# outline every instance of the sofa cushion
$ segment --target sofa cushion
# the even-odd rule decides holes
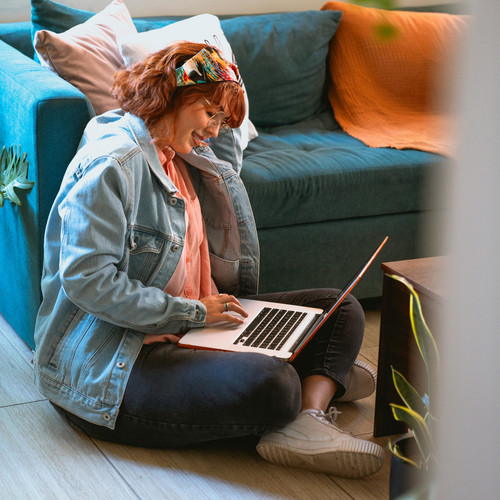
[[[30,35],[31,29],[31,22],[27,21],[20,21],[22,22],[4,23],[0,23],[0,40],[1,40],[10,45],[28,57],[33,59],[33,47]]]
[[[150,53],[163,47],[170,41],[169,32],[173,32],[176,39],[186,39],[194,41],[220,40],[228,58],[233,59],[232,50],[224,35],[217,17],[206,15],[192,17],[176,22],[163,19],[149,19],[138,25],[140,29],[156,28],[147,32],[137,33],[127,8],[121,0],[115,0],[98,14],[68,8],[47,0],[42,1],[38,0],[33,3],[33,22],[37,27],[46,26],[57,31],[80,20],[81,24],[70,26],[60,34],[44,28],[34,34],[34,44],[41,63],[56,72],[83,92],[91,102],[97,114],[117,108],[119,103],[109,94],[114,73],[121,65],[133,63]],[[237,172],[241,171],[243,150],[251,139],[258,134],[247,116],[241,127],[212,140],[212,147],[218,157],[230,163]]]
[[[94,14],[93,12],[76,9],[48,0],[31,0],[31,19],[33,26],[33,33],[40,30],[49,30],[56,33],[60,33],[69,29],[90,19]]]
[[[73,8],[48,0],[31,0],[31,20],[33,27],[33,35],[36,31],[43,30],[49,30],[56,33],[60,33],[86,21],[96,14],[94,12]],[[145,31],[162,27],[186,17],[187,16],[161,16],[152,18],[134,18],[133,21],[138,31]]]
[[[326,65],[329,41],[335,35],[342,13],[333,11],[305,11],[238,17],[221,21],[221,24],[239,63],[239,67],[246,84],[251,105],[250,118],[257,126],[274,126],[298,122],[315,115],[319,112],[325,99]]]
[[[110,92],[113,81],[113,75],[124,63],[117,46],[116,36],[132,35],[137,32],[127,8],[121,0],[114,0],[106,8],[83,23],[75,26],[64,32],[59,34],[46,30],[35,32],[34,47],[42,65],[55,72],[79,89],[91,102],[97,115],[120,106]]]
[[[416,150],[398,150],[390,148],[371,148],[337,128],[332,114],[329,109],[317,117],[297,124],[269,129],[259,129],[259,137],[250,143],[245,153],[241,176],[248,191],[258,228],[267,228],[351,218],[411,212],[439,207],[434,206],[435,200],[426,190],[431,189],[428,176],[441,172],[447,162],[443,156]]]
[[[257,126],[277,126],[301,121],[319,113],[326,98],[327,55],[329,41],[333,37],[340,22],[341,11],[305,11],[221,18],[221,26],[234,52],[248,93],[250,104],[250,118]],[[89,19],[94,13],[64,6],[48,0],[32,0],[32,22],[35,31],[43,29],[61,32]],[[139,32],[156,29],[184,18],[177,16],[163,16],[152,18],[134,18],[133,22]]]
[[[467,30],[466,17],[440,13],[391,11],[354,5],[339,1],[329,1],[321,9],[342,10],[343,16],[337,33],[330,46],[329,63],[331,82],[329,97],[337,120],[345,131],[372,147],[414,148],[452,156],[456,155],[455,128],[457,117],[453,110],[451,96],[456,84],[460,60],[463,56],[462,43]],[[390,37],[377,35],[376,29],[382,26],[390,26],[395,33]]]

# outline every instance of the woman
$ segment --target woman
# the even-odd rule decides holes
[[[226,61],[214,47],[182,42],[154,54],[131,68],[119,71],[112,90],[122,109],[100,115],[89,122],[77,153],[68,168],[48,220],[45,241],[43,300],[36,324],[36,381],[41,392],[75,424],[96,438],[135,445],[157,447],[177,446],[214,439],[251,435],[262,436],[256,450],[268,461],[356,478],[376,471],[382,465],[383,451],[378,445],[354,438],[336,427],[331,411],[325,415],[332,399],[350,400],[365,397],[373,391],[373,375],[367,366],[355,361],[363,336],[364,314],[356,299],[349,297],[292,364],[265,355],[192,350],[177,346],[179,335],[188,330],[221,321],[240,325],[247,315],[235,296],[253,296],[257,290],[259,263],[257,233],[243,182],[228,163],[217,160],[205,142],[217,136],[221,127],[239,127],[246,108],[236,66]],[[337,293],[333,290],[311,290],[256,296],[262,299],[327,308]]]

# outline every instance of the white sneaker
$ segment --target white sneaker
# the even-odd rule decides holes
[[[343,431],[334,423],[338,413],[335,408],[331,408],[327,414],[321,411],[312,410],[300,413],[295,420],[280,430],[268,433],[262,436],[257,446],[257,451],[260,456],[271,463],[352,478],[358,478],[372,474],[381,468],[384,460],[384,450],[375,443],[356,438],[347,432]]]
[[[376,387],[377,373],[376,369],[368,363],[358,359],[356,359],[351,369],[346,376],[345,385],[346,390],[344,395],[339,398],[334,398],[335,401],[340,402],[345,402],[356,401],[368,397],[374,392]]]

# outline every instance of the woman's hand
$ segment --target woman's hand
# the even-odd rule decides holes
[[[226,294],[220,294],[207,296],[199,300],[205,305],[207,311],[206,318],[206,324],[208,325],[220,322],[225,322],[237,324],[243,323],[243,318],[249,317],[248,315],[239,302],[234,296]],[[231,313],[236,313],[240,316],[235,315]]]
[[[244,323],[242,318],[248,317],[248,315],[239,302],[234,296],[226,294],[220,294],[207,296],[200,300],[205,306],[207,310],[206,321],[206,325],[222,322],[238,324]],[[146,334],[144,340],[143,344],[164,343],[168,342],[177,344],[181,338],[173,334]],[[238,317],[230,313],[236,313],[242,317]]]

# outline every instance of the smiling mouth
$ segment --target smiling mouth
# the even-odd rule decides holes
[[[197,146],[201,143],[206,140],[206,138],[197,134],[198,133],[193,132],[192,135],[195,140],[195,145]]]

